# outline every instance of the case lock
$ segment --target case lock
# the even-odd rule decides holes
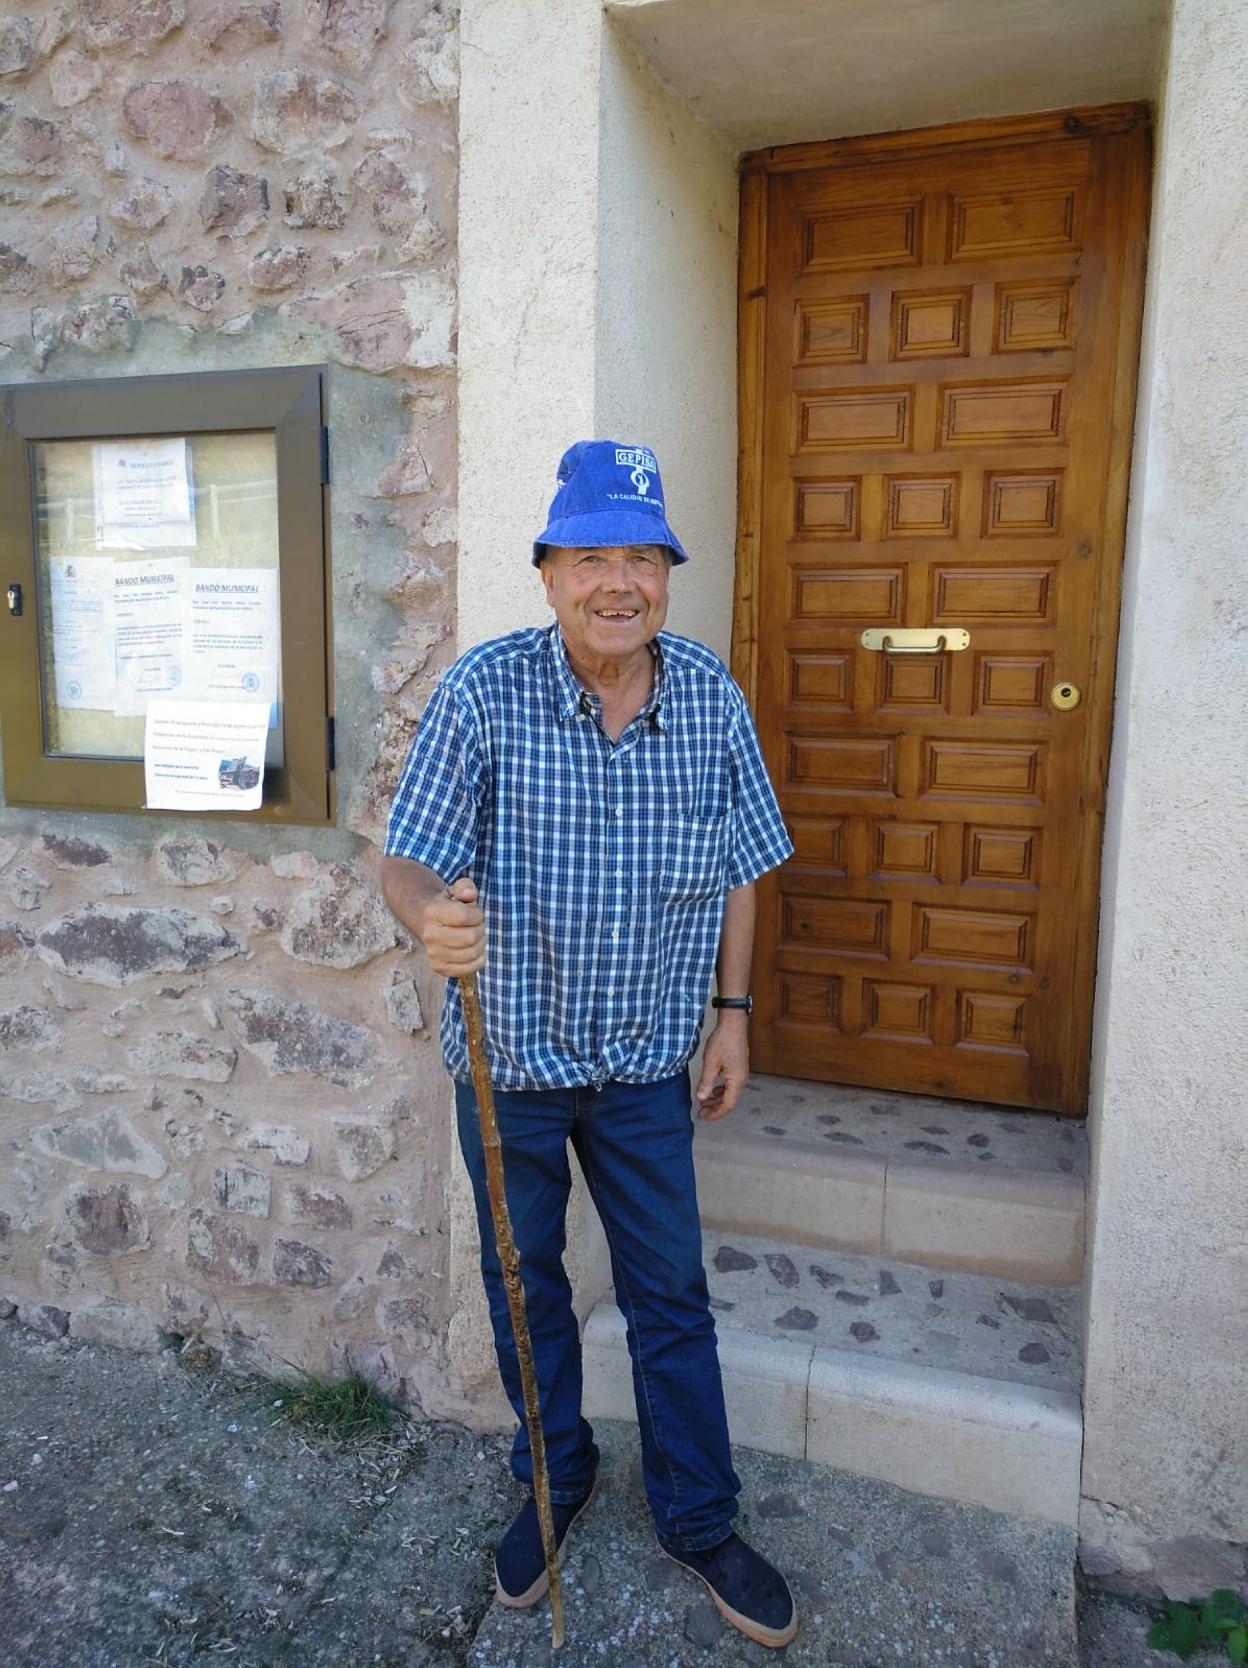
[[[1060,711],[1069,711],[1074,709],[1081,703],[1082,691],[1078,685],[1068,680],[1064,680],[1054,685],[1051,690],[1050,697],[1053,707]]]

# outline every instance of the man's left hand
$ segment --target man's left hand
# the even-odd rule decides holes
[[[735,1106],[749,1076],[748,1032],[745,1014],[734,1011],[722,1016],[708,1040],[704,1053],[701,1073],[695,1092],[701,1118],[712,1121],[727,1115]]]

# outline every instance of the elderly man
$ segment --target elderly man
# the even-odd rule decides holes
[[[444,675],[420,721],[391,810],[383,878],[393,912],[423,942],[434,970],[452,979],[477,970],[504,1150],[507,1195],[523,1269],[559,1548],[593,1493],[598,1453],[581,1411],[582,1355],[563,1259],[571,1142],[605,1230],[633,1365],[645,1487],[662,1550],[703,1580],[724,1617],[758,1643],[782,1647],[796,1632],[796,1610],[785,1580],[732,1530],[740,1484],[732,1466],[715,1335],[702,1259],[693,1167],[690,1072],[714,969],[717,1013],[695,1095],[702,1118],[732,1111],[747,1077],[754,880],[792,852],[743,697],[720,660],[703,645],[664,631],[670,567],[688,559],[667,521],[658,467],[650,450],[595,440],[576,444],[562,458],[549,524],[533,548],[556,623],[517,631],[467,652]],[[511,1460],[516,1477],[533,1484],[520,1378],[493,1233],[457,983],[448,986],[440,1039],[456,1093],[458,1131],[481,1222],[482,1264],[502,1379],[520,1422]],[[495,1560],[498,1600],[522,1608],[548,1589],[535,1504],[530,1497],[500,1543]]]

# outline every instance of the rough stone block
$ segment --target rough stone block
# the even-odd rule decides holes
[[[21,1078],[0,1076],[0,1097],[26,1104],[53,1103],[58,1112],[63,1113],[76,1110],[82,1105],[81,1097],[68,1082],[49,1073],[35,1072]]]
[[[124,1078],[118,1071],[100,1071],[97,1066],[85,1066],[73,1074],[73,1086],[84,1094],[125,1094],[126,1089],[132,1089],[133,1085],[128,1078]]]
[[[355,169],[354,178],[357,185],[367,196],[375,223],[382,232],[391,235],[401,234],[411,227],[421,206],[424,192],[423,181],[403,166],[395,156],[384,148],[368,151]]]
[[[130,131],[160,156],[192,161],[216,148],[232,124],[231,113],[221,98],[193,82],[173,80],[139,82],[128,90],[121,106]]]
[[[242,237],[252,232],[267,218],[269,211],[268,180],[219,163],[208,172],[200,204],[200,214],[205,230],[227,233],[233,237]]]
[[[141,1039],[127,1054],[127,1063],[136,1071],[221,1083],[229,1080],[237,1062],[237,1053],[232,1047],[224,1046],[187,1032],[179,1031],[163,1031]]]
[[[49,69],[49,83],[53,101],[59,108],[70,108],[82,103],[97,91],[103,80],[103,69],[97,61],[83,52],[71,50],[54,57]]]
[[[211,311],[217,304],[225,289],[225,277],[219,272],[200,264],[193,266],[183,264],[180,268],[174,286],[174,293],[189,305],[203,312]]]
[[[320,44],[356,69],[362,69],[370,62],[386,32],[386,16],[390,0],[321,0],[311,0],[307,7],[309,29],[312,35]]]
[[[93,1116],[64,1123],[40,1126],[32,1130],[30,1139],[35,1148],[46,1156],[79,1165],[90,1170],[134,1173],[155,1178],[165,1174],[168,1165],[160,1153],[136,1131],[123,1112],[109,1109]]]
[[[342,1087],[357,1087],[370,1081],[377,1065],[376,1040],[371,1030],[309,1008],[301,1003],[282,1004],[273,997],[234,990],[230,992],[229,1004],[238,1022],[242,1042],[275,1074],[282,1075],[303,1071]]]
[[[288,244],[261,250],[252,257],[248,266],[248,280],[252,287],[263,292],[281,291],[303,281],[311,269],[311,253],[305,246]]]
[[[151,231],[168,217],[174,206],[173,192],[158,180],[144,177],[133,181],[109,209],[111,216],[122,224],[136,230]],[[209,843],[192,838],[169,836],[157,848],[158,865],[160,861],[160,848],[167,843],[193,845]]]
[[[79,282],[88,276],[99,257],[99,221],[96,215],[88,215],[64,222],[53,231],[50,240],[50,269],[54,284],[61,286]]]
[[[392,1025],[405,1034],[414,1035],[425,1028],[425,1020],[415,980],[411,973],[402,968],[395,968],[392,973],[391,981],[385,992],[385,1000],[388,1017]]]
[[[279,1166],[297,1167],[307,1165],[310,1155],[310,1142],[292,1126],[271,1124],[257,1124],[249,1127],[240,1139],[243,1150],[267,1150],[273,1153],[275,1163]]]
[[[28,295],[35,287],[38,281],[37,269],[26,254],[7,243],[0,242],[0,294],[17,295]]]
[[[375,1173],[394,1155],[396,1145],[394,1131],[389,1126],[355,1121],[335,1120],[334,1125],[335,1146],[339,1165],[345,1177],[353,1181],[361,1180]]]
[[[459,85],[459,44],[455,13],[440,0],[436,0],[426,11],[416,36],[403,52],[412,73],[400,80],[405,101],[417,106],[423,103],[450,104],[457,98]]]
[[[394,919],[376,891],[362,880],[348,864],[337,864],[293,900],[279,939],[287,954],[316,965],[345,969],[360,966],[394,946],[396,939]]]
[[[132,300],[126,295],[111,295],[66,313],[57,325],[57,337],[65,346],[77,347],[94,356],[130,352],[138,324]],[[122,894],[133,893],[133,887],[119,878],[111,889]]]
[[[44,830],[40,836],[40,844],[43,852],[57,868],[67,870],[93,869],[110,864],[114,859],[114,854],[110,847],[96,840],[74,835],[63,835],[51,830]]]
[[[30,18],[14,16],[0,19],[0,77],[20,75],[30,66],[35,50],[35,24]]]
[[[224,848],[215,841],[195,835],[172,834],[160,839],[155,851],[156,867],[161,877],[171,885],[191,887],[222,883],[235,878],[246,859],[242,854]]]
[[[303,67],[263,73],[257,78],[252,131],[256,142],[266,149],[288,155],[336,148],[346,142],[362,113],[358,97],[341,78]]]
[[[414,442],[406,442],[400,448],[397,457],[382,473],[378,480],[378,496],[395,497],[420,494],[429,490],[432,482],[427,463],[418,444]]]
[[[323,1288],[331,1283],[333,1266],[331,1257],[319,1250],[296,1240],[277,1239],[274,1245],[273,1256],[273,1276],[276,1281],[286,1284],[314,1288]]]
[[[290,1189],[285,1201],[285,1216],[288,1221],[325,1230],[346,1229],[353,1225],[353,1214],[349,1203],[341,1193],[331,1189],[296,1183]]]
[[[68,149],[63,126],[40,116],[28,113],[13,118],[0,141],[0,175],[45,177],[62,173],[68,161]]]
[[[184,0],[80,0],[79,9],[80,23],[87,42],[96,49],[123,46],[143,48],[161,39],[183,23],[185,14]]]
[[[24,962],[33,941],[15,922],[0,922],[0,968],[11,968]]]
[[[59,919],[37,936],[39,958],[59,973],[108,986],[121,986],[154,973],[200,971],[213,964],[242,954],[246,947],[218,922],[178,908],[158,909],[105,905],[88,905]]]
[[[24,912],[33,912],[40,908],[44,894],[48,889],[50,884],[46,878],[25,864],[20,864],[7,872],[5,876],[5,888],[14,907]]]
[[[214,1196],[217,1204],[223,1209],[263,1218],[269,1216],[272,1184],[268,1175],[244,1165],[219,1167],[214,1171]]]
[[[76,1339],[147,1354],[154,1354],[173,1345],[174,1340],[147,1311],[137,1306],[103,1298],[84,1307],[74,1309],[70,1318],[69,1335]]]
[[[166,283],[165,273],[153,256],[147,242],[139,242],[133,249],[131,253],[119,266],[119,275],[123,283],[142,297],[147,297],[164,287]]]
[[[69,1331],[70,1315],[66,1311],[49,1304],[18,1304],[15,1315],[20,1323],[45,1336],[56,1338],[65,1337]]]
[[[258,1283],[259,1243],[237,1220],[215,1214],[202,1207],[196,1207],[189,1215],[186,1261],[190,1267],[200,1269],[232,1285],[244,1286]]]
[[[191,34],[196,41],[211,48],[243,47],[252,43],[261,43],[277,39],[281,32],[281,14],[278,0],[265,0],[261,3],[250,3],[246,0],[226,0],[221,4],[212,6],[192,24]]]
[[[294,228],[339,229],[344,224],[350,200],[350,191],[340,185],[337,175],[327,164],[314,162],[306,166],[305,170],[291,179],[285,189],[285,223]]]
[[[24,1004],[18,1008],[0,1013],[0,1051],[19,1049],[41,1051],[57,1046],[61,1039],[61,1033],[51,1012]]]
[[[376,372],[388,372],[405,366],[425,369],[453,367],[455,357],[453,347],[454,293],[447,273],[427,273],[377,274],[354,279],[324,296],[308,297],[290,305],[294,316],[308,318],[334,334],[333,354],[341,363]]]
[[[84,1187],[71,1192],[66,1201],[66,1213],[74,1239],[83,1250],[102,1256],[124,1255],[146,1248],[150,1242],[150,1233],[146,1215],[139,1202],[133,1197],[129,1183],[118,1183],[102,1188]]]

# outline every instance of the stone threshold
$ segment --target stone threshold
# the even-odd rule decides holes
[[[1066,1286],[1024,1287],[981,1275],[924,1269],[907,1262],[840,1253],[833,1259],[799,1244],[706,1232],[704,1244],[733,1440],[761,1451],[834,1465],[924,1494],[1074,1528],[1077,1523],[1082,1439],[1077,1293]],[[635,1418],[624,1318],[609,1298],[592,1310],[584,1330],[585,1404],[589,1417]]]

